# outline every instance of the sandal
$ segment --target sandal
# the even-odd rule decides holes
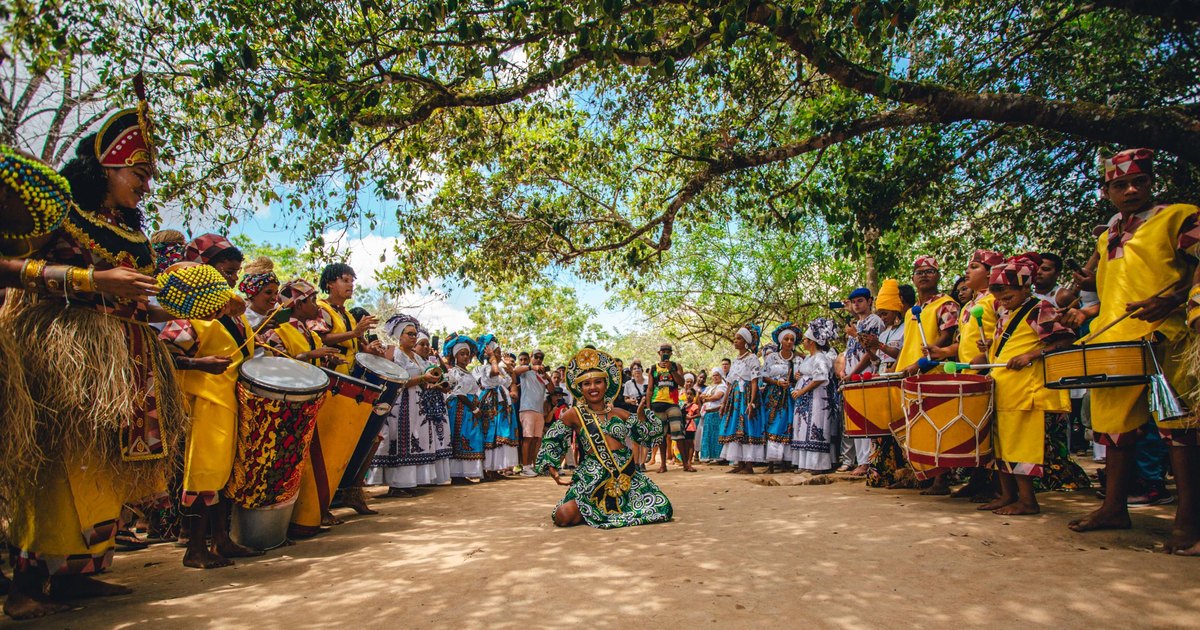
[[[134,532],[129,530],[119,530],[115,537],[117,551],[135,551],[144,549],[148,547],[150,543],[145,540],[138,538]]]

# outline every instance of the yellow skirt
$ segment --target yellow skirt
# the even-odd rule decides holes
[[[317,416],[316,425],[303,469],[299,490],[291,522],[296,525],[314,530],[320,526],[321,515],[328,507],[373,409],[373,405],[369,403],[358,403],[355,399],[326,393],[326,399]]]
[[[228,481],[232,471],[237,440],[237,411],[202,398],[188,396],[192,415],[192,422],[187,438],[183,487],[183,504],[190,505],[197,498],[201,498],[209,505],[215,503],[218,491],[224,488]]]
[[[996,411],[993,436],[994,457],[1000,470],[1017,474],[1040,476],[1045,454],[1044,450],[1045,434],[1045,412],[1037,409],[1027,411]]]
[[[1090,389],[1092,426],[1095,433],[1113,436],[1131,433],[1154,419],[1148,405],[1147,385]],[[1187,335],[1174,342],[1155,343],[1155,354],[1168,380],[1179,394],[1185,395],[1195,390],[1195,379],[1188,375],[1182,356],[1188,344]],[[1182,419],[1160,424],[1161,429],[1183,429],[1196,428],[1194,418],[1186,417]]]
[[[39,569],[51,575],[91,574],[104,570],[111,564],[121,508],[129,492],[118,486],[98,458],[91,456],[67,463],[60,461],[48,463],[40,469],[37,490],[11,497],[10,544],[17,549],[13,562],[22,570]]]

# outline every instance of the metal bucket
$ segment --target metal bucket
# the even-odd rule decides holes
[[[245,508],[235,504],[233,508],[231,528],[231,538],[239,544],[256,550],[269,550],[281,546],[287,542],[287,532],[297,497],[295,496],[290,500],[266,507],[253,509]]]

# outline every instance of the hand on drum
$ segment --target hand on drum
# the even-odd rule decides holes
[[[305,353],[307,359],[319,359],[335,366],[344,362],[340,357],[340,353],[338,349],[330,346],[324,346]]]
[[[363,350],[369,354],[384,357],[385,347],[380,340],[376,339],[365,346]]]
[[[218,375],[224,373],[231,363],[231,358],[220,356],[209,356],[199,357],[191,360],[190,364],[190,368],[210,374]]]
[[[93,272],[94,285],[96,292],[102,294],[128,300],[147,301],[150,296],[157,295],[158,289],[155,279],[130,269],[121,268]]]
[[[1086,319],[1086,315],[1079,309],[1075,308],[1069,308],[1059,316],[1059,323],[1068,328],[1076,329],[1082,325]]]

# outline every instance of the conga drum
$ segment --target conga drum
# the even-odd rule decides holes
[[[231,535],[239,544],[256,549],[271,549],[285,542],[317,414],[324,401],[329,379],[319,368],[293,359],[267,356],[249,359],[240,365],[237,387],[238,409],[238,433],[233,471],[224,491],[235,507],[232,517]]]
[[[366,474],[371,458],[381,440],[380,432],[396,400],[406,385],[408,374],[393,361],[367,353],[358,353],[355,357],[355,364],[351,371],[351,376],[381,387],[382,391],[375,402],[372,413],[360,437],[347,467],[339,484],[339,488],[357,487]]]
[[[903,446],[910,464],[919,479],[929,479],[952,467],[980,467],[988,465],[992,460],[991,424],[993,417],[993,381],[989,376],[964,374],[926,374],[903,379],[901,389],[902,405],[906,419],[906,439]]]
[[[295,539],[319,534],[322,514],[328,510],[335,490],[343,476],[366,425],[374,410],[374,405],[382,391],[381,387],[345,374],[321,368],[329,378],[330,384],[323,406],[317,415],[316,428],[308,449],[308,463],[302,476],[300,489],[288,534]]]
[[[845,435],[853,437],[876,437],[892,435],[891,423],[904,421],[904,414],[901,404],[901,383],[903,378],[900,374],[863,380],[844,380],[841,388],[843,401],[844,429]]]

